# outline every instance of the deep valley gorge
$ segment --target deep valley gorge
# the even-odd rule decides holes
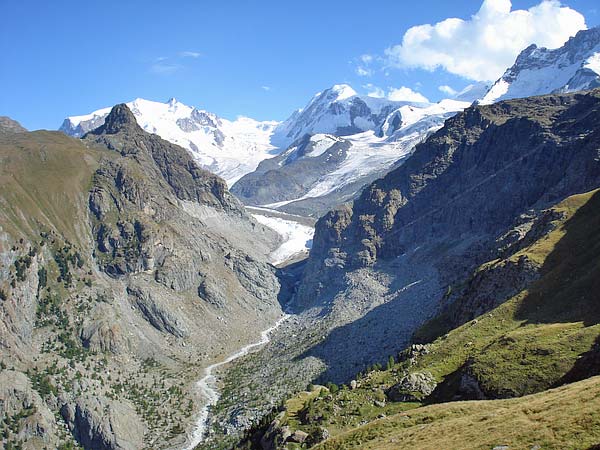
[[[474,81],[462,90],[440,89],[447,96],[434,103],[416,92],[409,96],[360,94],[346,83],[325,88],[283,121],[261,121],[240,116],[232,121],[172,98],[164,103],[140,98],[65,119],[59,129],[30,131],[8,116],[0,117],[0,448],[30,450],[243,449],[247,450],[452,449],[600,449],[600,27],[574,31],[560,46],[545,48],[528,42],[499,79]],[[365,76],[375,62],[364,55],[360,59]],[[493,0],[486,0],[474,20],[481,20]],[[201,58],[193,52],[182,52],[178,58]],[[559,2],[542,2],[543,7],[561,7]]]

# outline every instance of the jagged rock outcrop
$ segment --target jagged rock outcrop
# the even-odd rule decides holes
[[[119,323],[114,310],[105,304],[101,304],[95,309],[93,314],[85,318],[81,327],[80,336],[83,346],[95,352],[106,352],[112,354],[125,354],[132,348],[125,328]]]
[[[85,448],[112,449],[179,446],[185,439],[187,428],[195,419],[195,390],[187,388],[195,383],[205,365],[254,339],[282,314],[276,270],[266,259],[279,240],[275,232],[254,221],[230,192],[222,179],[200,168],[186,150],[143,131],[126,105],[117,105],[106,118],[105,124],[79,140],[54,132],[0,133],[0,274],[0,363],[29,380],[40,410],[62,414],[71,434],[25,416],[18,418],[19,431],[11,432],[11,444],[23,443],[43,429],[48,447],[76,441]],[[20,401],[22,394],[7,390],[9,404]]]
[[[11,133],[18,133],[27,132],[27,129],[23,127],[20,123],[6,116],[0,116],[0,132]]]
[[[137,416],[132,406],[122,402],[117,402],[104,398],[81,397],[73,404],[64,405],[61,409],[61,415],[67,423],[77,441],[86,449],[99,450],[107,449],[118,450],[135,450],[143,446],[143,440],[146,429]]]
[[[396,384],[387,390],[386,395],[391,401],[402,402],[419,401],[430,395],[434,390],[437,384],[431,373],[427,372],[413,372],[405,376]]]
[[[223,179],[199,167],[185,150],[155,135],[144,132],[137,123],[135,117],[126,105],[122,104],[116,106],[106,119],[105,124],[87,134],[87,138],[118,152],[123,156],[132,155],[143,169],[157,169],[162,179],[157,181],[166,183],[179,199],[193,201],[231,212],[243,213],[235,198],[230,194]],[[140,197],[134,181],[127,177],[127,172],[115,173],[118,186],[130,201],[138,201],[143,208],[144,199]]]
[[[138,308],[141,313],[146,320],[159,331],[169,333],[178,338],[182,338],[188,335],[188,331],[183,324],[181,317],[177,317],[168,305],[168,299],[161,298],[149,291],[145,291],[141,288],[134,286],[127,287],[127,292],[133,300],[134,305]]]
[[[415,153],[401,166],[367,188],[355,202],[328,213],[318,221],[312,250],[298,295],[299,305],[326,310],[333,323],[342,327],[308,353],[325,359],[330,367],[337,365],[336,373],[351,376],[350,364],[369,358],[363,351],[392,354],[390,340],[399,349],[408,343],[409,336],[401,334],[432,315],[452,285],[469,277],[478,264],[494,259],[506,241],[503,237],[518,221],[519,216],[532,210],[539,216],[543,209],[572,194],[591,190],[600,184],[600,165],[597,151],[600,133],[595,125],[600,118],[600,91],[578,94],[543,96],[470,108],[447,121],[445,127],[416,148]],[[467,309],[475,314],[494,306],[501,297],[493,296],[487,301],[485,291],[501,290],[506,298],[536,277],[535,264],[525,259],[499,265],[496,269],[511,280],[500,286],[490,272],[474,278],[477,294]],[[350,346],[354,349],[342,358],[337,355]],[[366,324],[377,321],[376,331]]]

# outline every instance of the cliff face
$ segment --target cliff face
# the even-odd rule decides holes
[[[193,384],[204,366],[255,337],[282,313],[278,298],[279,282],[266,257],[277,238],[272,231],[253,221],[227,189],[224,180],[198,167],[185,150],[141,130],[126,105],[117,105],[106,119],[106,124],[79,141],[53,132],[0,134],[0,210],[0,330],[1,336],[0,361],[12,371],[0,380],[0,387],[9,386],[13,378],[19,382],[0,411],[5,418],[15,419],[10,441],[51,446],[74,439],[88,448],[139,448],[146,446],[181,444],[195,414]],[[65,423],[73,437],[60,431]]]
[[[350,375],[353,362],[367,363],[406,345],[417,324],[432,316],[452,285],[468,277],[479,264],[501,256],[501,251],[524,237],[525,231],[540,220],[541,210],[572,194],[591,190],[600,185],[599,131],[596,125],[600,116],[600,91],[586,93],[537,97],[470,108],[447,121],[445,127],[419,146],[403,165],[369,186],[355,202],[325,215],[317,224],[313,247],[298,296],[299,305],[327,310],[335,325],[344,325],[344,332],[337,330],[312,352],[337,364],[339,368],[334,375]],[[535,270],[527,261],[514,275],[515,280],[529,280]],[[353,351],[337,358],[344,346],[352,346]],[[371,321],[378,326],[367,329]]]
[[[417,448],[443,448],[455,437],[454,447],[464,447],[466,431],[475,423],[486,424],[467,438],[473,447],[494,448],[500,443],[508,447],[529,447],[534,442],[554,448],[577,447],[585,435],[585,448],[598,441],[600,419],[584,420],[595,407],[585,411],[581,406],[589,403],[591,386],[598,386],[600,370],[600,309],[598,305],[600,289],[600,189],[570,196],[544,211],[534,223],[520,224],[514,231],[521,235],[502,248],[502,256],[480,265],[470,278],[448,291],[442,314],[421,327],[417,337],[428,343],[412,345],[389,358],[384,366],[376,366],[361,370],[346,386],[339,389],[335,385],[317,386],[294,395],[245,435],[241,448],[273,449],[293,449],[301,436],[309,448],[385,448],[391,441]],[[520,412],[507,408],[528,404],[524,426],[510,422]],[[553,416],[552,397],[560,392],[560,415]],[[465,419],[465,410],[482,414],[479,420]],[[532,416],[530,406],[538,400],[545,405]],[[550,436],[544,426],[536,426],[536,422],[554,425]],[[490,423],[490,418],[504,416],[498,423]],[[460,419],[471,425],[456,428]]]
[[[584,95],[541,97],[502,103],[487,107],[473,107],[448,121],[444,129],[434,135],[402,166],[366,189],[350,209],[333,212],[322,219],[317,226],[314,257],[323,256],[334,247],[348,254],[347,260],[352,267],[373,265],[378,258],[389,259],[422,241],[466,234],[494,234],[511,224],[518,215],[537,204],[548,204],[571,193],[589,190],[598,180],[597,146],[599,133],[592,126],[600,114],[598,102],[599,91]]]

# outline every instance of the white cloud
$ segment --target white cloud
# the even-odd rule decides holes
[[[428,24],[412,27],[404,34],[402,43],[386,49],[387,63],[391,66],[421,68],[432,71],[440,67],[452,73],[477,81],[496,80],[512,64],[520,51],[533,43],[550,48],[560,47],[567,39],[578,31],[586,28],[584,16],[571,8],[563,6],[558,0],[545,0],[527,10],[511,10],[512,4],[510,0],[484,0],[479,11],[467,20],[449,18],[433,25]]]
[[[368,54],[364,54],[360,56],[360,59],[363,63],[368,65],[369,64],[372,62],[373,62],[374,58],[372,55]]]
[[[260,87],[262,88],[260,89],[264,89],[263,90],[268,92],[269,90],[270,92],[271,88],[272,87],[264,85]]]
[[[367,68],[361,67],[363,66],[358,66],[356,69],[356,73],[360,76],[371,76],[372,74],[372,70]]]
[[[429,103],[429,101],[426,97],[419,93],[414,91],[411,89],[405,86],[398,88],[390,88],[387,97],[389,100],[398,101],[421,102],[425,103]]]
[[[379,98],[383,98],[387,95],[385,95],[385,91],[381,88],[370,83],[363,85],[363,88],[367,89],[367,95],[370,97]]]
[[[413,90],[407,87],[394,88],[392,87],[388,88],[387,95],[384,89],[371,83],[361,86],[367,90],[367,96],[375,98],[386,98],[393,101],[401,101],[416,102],[429,103],[428,99],[420,93]]]
[[[375,58],[373,55],[367,54],[362,54],[357,60],[361,62],[357,66],[355,70],[357,75],[365,77],[373,75],[373,70],[369,66],[374,62]]]
[[[185,67],[182,60],[186,58],[191,58],[195,59],[201,57],[201,53],[194,51],[182,51],[170,56],[161,56],[154,58],[150,67],[151,72],[164,75],[171,74],[177,72]]]
[[[174,73],[178,71],[184,67],[180,64],[178,64],[170,61],[168,57],[161,56],[156,58],[153,63],[150,67],[150,71],[157,74],[166,75]]]
[[[190,58],[197,58],[201,56],[202,56],[202,54],[198,52],[194,51],[183,51],[179,53],[179,56],[183,58],[189,57]]]
[[[449,95],[450,96],[455,96],[457,93],[457,91],[451,87],[447,85],[442,85],[438,87],[438,90],[445,94]]]

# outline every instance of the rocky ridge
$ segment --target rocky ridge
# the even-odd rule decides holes
[[[251,393],[256,380],[279,379],[260,395],[282,399],[286,390],[301,389],[303,383],[332,381],[347,383],[366,367],[382,364],[410,343],[416,331],[418,340],[428,342],[461,325],[467,333],[487,333],[488,327],[513,325],[504,313],[473,321],[503,306],[506,302],[536,283],[547,269],[537,250],[522,250],[561,235],[556,225],[571,217],[553,206],[572,195],[600,187],[600,169],[597,150],[600,136],[595,125],[600,113],[600,91],[585,93],[553,95],[503,102],[489,106],[474,106],[447,121],[445,127],[419,146],[404,164],[367,188],[354,203],[331,212],[318,221],[313,247],[296,296],[298,314],[288,326],[280,328],[264,351],[242,360],[223,380],[231,391],[230,400],[217,406],[213,423],[217,437],[226,428],[229,435],[237,429],[235,423],[247,424],[249,413],[257,421],[256,404],[261,400]],[[440,395],[437,385],[450,368],[438,365],[432,368],[432,355],[428,351],[406,359],[418,374],[403,381],[400,371],[382,389],[376,380],[372,386],[384,394],[396,384],[397,398],[411,393],[407,386],[427,385],[427,391],[413,397],[419,400],[430,395]],[[494,362],[483,359],[473,366],[454,368],[465,391],[491,397],[502,395],[500,387],[480,386],[473,382]],[[595,336],[593,327],[559,371],[541,380],[535,389],[546,389],[562,376]],[[463,337],[447,352],[468,351],[470,337]],[[443,388],[447,399],[453,397],[448,387],[456,378],[449,377]],[[542,357],[533,351],[530,356],[539,364]],[[370,402],[383,401],[370,395]]]
[[[18,133],[28,131],[21,124],[14,120],[9,117],[4,116],[0,116],[0,132],[9,132]]]
[[[3,369],[0,386],[8,397],[0,412],[11,428],[4,431],[8,443],[32,447],[65,445],[76,442],[85,447],[120,449],[182,445],[194,420],[196,396],[193,387],[203,368],[245,342],[250,342],[281,315],[278,280],[274,268],[267,263],[267,255],[277,243],[277,234],[254,221],[227,189],[224,180],[199,168],[187,151],[142,130],[125,104],[112,109],[103,126],[79,140],[54,132],[16,133],[0,135],[1,173],[0,253],[1,335],[0,359]]]
[[[127,103],[141,128],[150,133],[154,133],[174,144],[186,148],[200,166],[219,175],[231,183],[246,173],[254,170],[260,161],[277,153],[274,146],[270,144],[270,137],[278,122],[270,121],[260,122],[244,117],[240,117],[233,121],[226,120],[210,112],[186,105],[173,98],[164,103],[139,98]],[[70,136],[79,137],[103,125],[112,108],[104,108],[86,115],[69,117],[65,119],[59,130]]]

